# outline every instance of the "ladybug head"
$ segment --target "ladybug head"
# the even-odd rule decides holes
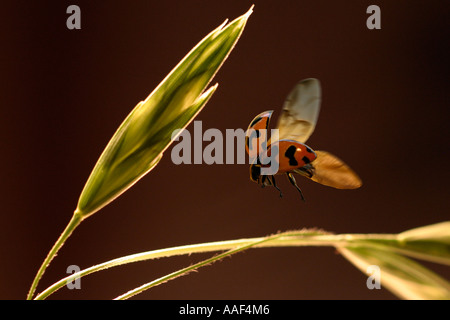
[[[261,172],[261,165],[259,164],[253,164],[251,165],[250,166],[250,179],[254,182],[258,183],[260,182]]]

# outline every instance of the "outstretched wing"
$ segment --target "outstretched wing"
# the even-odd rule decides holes
[[[309,79],[305,79],[298,83],[288,96],[284,104],[282,112],[278,119],[279,140],[286,139],[298,141],[304,143],[310,136],[314,130],[317,121],[320,108],[321,96],[321,88],[319,80],[311,78]]]
[[[316,151],[317,158],[310,164],[301,168],[295,170],[293,171],[313,180],[314,181],[324,185],[333,187],[339,189],[354,189],[359,188],[362,184],[362,182],[358,175],[347,165],[341,160],[335,156],[325,151]]]

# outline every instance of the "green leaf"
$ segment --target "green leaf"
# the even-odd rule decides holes
[[[450,284],[444,279],[412,260],[390,251],[371,247],[357,246],[350,246],[346,247],[339,247],[338,251],[346,258],[364,273],[367,273],[368,267],[374,265],[378,267],[380,271],[380,281],[381,287],[385,287],[393,293],[402,299],[417,300],[419,299],[424,300],[446,300],[450,299]]]
[[[98,160],[80,196],[75,214],[84,219],[97,211],[112,201],[129,188],[147,173],[154,168],[161,159],[163,153],[173,140],[172,134],[176,129],[185,128],[204,106],[214,92],[216,87],[210,89],[202,95],[204,90],[228,56],[238,40],[252,11],[251,8],[248,12],[225,26],[226,22],[214,30],[195,46],[144,101],[139,103],[130,113],[113,136]]]
[[[398,239],[399,243],[398,247],[403,254],[413,257],[434,262],[450,265],[450,221],[440,223],[413,229],[403,232],[398,235]]]
[[[417,228],[406,231],[399,234],[394,237],[382,237],[378,234],[371,237],[357,237],[351,236],[347,239],[352,245],[370,247],[386,250],[405,255],[415,258],[443,264],[450,265],[450,222],[447,221]]]

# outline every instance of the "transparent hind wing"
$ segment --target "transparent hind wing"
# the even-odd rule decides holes
[[[279,139],[284,139],[295,140],[304,143],[314,131],[320,110],[321,94],[321,88],[319,80],[311,78],[303,80],[297,84],[288,96],[284,104],[281,114],[278,119]]]
[[[362,184],[362,182],[358,175],[347,165],[341,160],[335,156],[325,151],[316,151],[317,158],[312,163],[307,166],[295,170],[293,171],[321,184],[339,189],[354,189],[359,188]]]

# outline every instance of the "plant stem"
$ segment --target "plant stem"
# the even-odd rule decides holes
[[[348,234],[334,235],[325,233],[322,231],[298,230],[278,234],[274,236],[250,238],[236,240],[222,241],[181,246],[144,252],[130,255],[114,259],[85,269],[64,278],[55,283],[43,291],[34,298],[37,300],[42,300],[66,285],[66,283],[90,274],[113,267],[135,262],[186,254],[211,252],[215,251],[232,250],[239,247],[244,247],[248,248],[252,247],[257,248],[301,246],[332,246],[347,245],[351,242],[356,240],[379,239],[391,240],[395,239],[395,235],[387,234],[376,234],[372,235],[368,234],[363,235],[353,234]]]
[[[82,222],[82,218],[79,214],[75,213],[62,233],[51,249],[46,258],[43,262],[35,277],[28,293],[27,300],[31,300],[32,299],[38,284],[44,273],[46,269],[59,250],[63,245],[67,239],[72,233],[75,228]]]
[[[281,234],[270,237],[267,237],[236,248],[200,262],[167,275],[143,285],[117,297],[113,300],[125,300],[130,298],[142,292],[167,281],[172,280],[180,276],[184,275],[201,267],[208,265],[225,257],[244,250],[262,243],[281,237]]]

